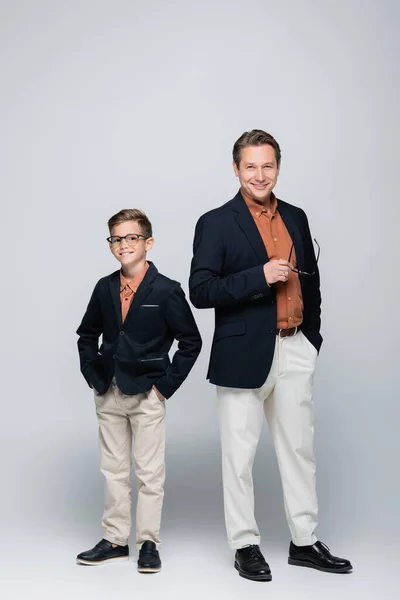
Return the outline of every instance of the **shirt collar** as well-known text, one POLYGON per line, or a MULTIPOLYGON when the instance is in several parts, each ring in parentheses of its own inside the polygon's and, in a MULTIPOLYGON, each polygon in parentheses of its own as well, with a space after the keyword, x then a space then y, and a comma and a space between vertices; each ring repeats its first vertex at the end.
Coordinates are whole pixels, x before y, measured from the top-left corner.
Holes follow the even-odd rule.
POLYGON ((146 262, 146 264, 142 271, 130 280, 126 279, 122 273, 122 269, 120 272, 120 293, 124 291, 128 287, 132 292, 136 293, 137 289, 142 281, 150 265, 146 262))
POLYGON ((269 210, 266 209, 260 204, 245 194, 245 193, 241 188, 240 192, 245 202, 253 217, 256 219, 260 218, 262 214, 265 214, 272 217, 275 216, 277 209, 277 200, 275 195, 271 192, 271 206, 269 210))

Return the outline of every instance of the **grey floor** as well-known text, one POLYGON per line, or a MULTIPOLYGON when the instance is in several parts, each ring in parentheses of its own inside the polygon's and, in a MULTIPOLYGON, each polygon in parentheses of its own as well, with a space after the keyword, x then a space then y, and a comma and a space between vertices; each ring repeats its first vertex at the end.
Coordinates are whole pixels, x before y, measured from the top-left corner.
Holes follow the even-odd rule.
POLYGON ((231 598, 314 599, 354 600, 359 598, 393 600, 398 599, 398 551, 396 547, 395 508, 385 511, 385 504, 373 504, 374 487, 368 486, 368 493, 358 485, 353 490, 332 484, 339 478, 329 471, 330 485, 320 485, 320 525, 317 532, 321 540, 328 544, 333 552, 350 559, 354 566, 354 573, 346 575, 335 575, 287 565, 289 534, 285 520, 279 476, 271 447, 263 437, 255 466, 255 488, 256 514, 262 537, 262 550, 272 569, 273 579, 270 583, 250 582, 239 577, 233 566, 233 554, 227 546, 224 527, 221 476, 218 444, 203 444, 207 451, 200 452, 198 443, 186 441, 182 448, 173 446, 168 453, 167 479, 162 532, 162 572, 156 575, 140 575, 136 570, 136 553, 133 534, 130 541, 131 555, 129 562, 99 567, 84 567, 76 564, 76 554, 93 546, 101 537, 103 481, 98 469, 98 458, 95 440, 88 440, 84 446, 71 442, 67 451, 64 443, 57 444, 55 439, 45 439, 47 450, 28 452, 30 446, 8 442, 7 449, 23 448, 13 465, 5 461, 2 468, 2 535, 0 547, 0 600, 63 600, 117 598, 121 600, 138 598, 138 594, 177 600, 189 597, 197 599, 231 598))
MULTIPOLYGON (((311 599, 315 598, 334 599, 367 598, 372 600, 384 595, 385 599, 398 598, 396 558, 393 552, 376 554, 372 545, 368 548, 352 543, 340 543, 340 553, 350 557, 355 566, 354 573, 345 575, 334 575, 288 565, 285 549, 262 547, 272 569, 273 581, 266 583, 250 582, 239 577, 232 565, 232 554, 226 547, 223 539, 212 535, 211 530, 208 536, 201 532, 192 540, 188 537, 176 538, 171 534, 166 536, 162 554, 163 571, 156 575, 140 575, 136 570, 136 550, 127 562, 99 567, 85 567, 74 564, 76 552, 88 547, 89 540, 83 537, 52 537, 51 533, 19 544, 7 543, 7 565, 1 577, 2 599, 7 600, 20 600, 24 598, 40 598, 44 600, 69 600, 73 598, 102 599, 117 598, 121 600, 136 598, 143 594, 153 598, 161 596, 166 599, 195 598, 240 598, 245 597, 278 599, 282 598, 311 599)), ((335 547, 339 545, 339 540, 335 541, 335 547)))

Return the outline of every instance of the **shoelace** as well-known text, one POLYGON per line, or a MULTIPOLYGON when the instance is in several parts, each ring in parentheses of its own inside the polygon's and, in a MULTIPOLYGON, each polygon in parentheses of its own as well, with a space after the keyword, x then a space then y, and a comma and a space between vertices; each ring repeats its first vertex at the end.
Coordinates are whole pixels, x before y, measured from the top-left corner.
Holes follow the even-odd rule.
POLYGON ((151 557, 157 558, 158 554, 157 555, 157 550, 149 548, 148 549, 140 550, 140 553, 139 553, 141 560, 144 556, 148 555, 153 556, 151 557))
POLYGON ((245 562, 247 562, 254 559, 255 558, 262 560, 264 560, 263 556, 259 548, 255 545, 251 545, 249 548, 248 552, 249 554, 248 558, 246 558, 245 562))
POLYGON ((100 549, 107 548, 111 545, 111 543, 104 539, 103 539, 95 545, 95 547, 100 549))

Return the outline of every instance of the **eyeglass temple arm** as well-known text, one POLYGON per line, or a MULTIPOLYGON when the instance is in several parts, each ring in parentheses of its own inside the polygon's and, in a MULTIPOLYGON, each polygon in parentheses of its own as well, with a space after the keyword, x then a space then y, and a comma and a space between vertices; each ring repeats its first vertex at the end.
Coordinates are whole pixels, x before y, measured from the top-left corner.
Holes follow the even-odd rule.
POLYGON ((316 239, 317 238, 313 238, 313 242, 314 241, 316 245, 318 250, 317 253, 316 262, 318 263, 319 258, 320 254, 320 246, 316 239))
MULTIPOLYGON (((292 242, 288 262, 290 262, 294 246, 295 238, 295 232, 292 232, 291 236, 292 242)), ((316 262, 318 263, 319 258, 320 254, 320 246, 316 238, 312 238, 315 243, 317 247, 317 253, 316 262)))
POLYGON ((295 238, 295 234, 294 230, 291 234, 292 243, 291 246, 288 262, 290 263, 293 250, 294 246, 295 238))

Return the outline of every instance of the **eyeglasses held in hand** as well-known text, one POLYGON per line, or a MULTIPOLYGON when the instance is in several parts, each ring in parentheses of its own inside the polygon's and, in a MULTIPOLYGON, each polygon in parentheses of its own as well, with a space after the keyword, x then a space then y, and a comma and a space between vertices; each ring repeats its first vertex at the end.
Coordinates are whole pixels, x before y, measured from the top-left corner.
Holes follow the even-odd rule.
MULTIPOLYGON (((298 270, 297 268, 293 268, 292 271, 301 275, 313 276, 316 274, 316 270, 315 270, 311 273, 304 271, 298 270)), ((314 238, 313 240, 317 247, 317 251, 316 264, 318 264, 318 262, 320 254, 320 247, 316 239, 314 238)), ((294 233, 292 236, 292 243, 288 261, 290 263, 293 250, 294 246, 294 233)))
POLYGON ((141 234, 128 234, 124 236, 111 236, 107 238, 106 237, 107 242, 113 246, 117 246, 121 244, 122 240, 126 240, 127 244, 130 246, 136 246, 140 238, 147 239, 149 238, 141 234))

